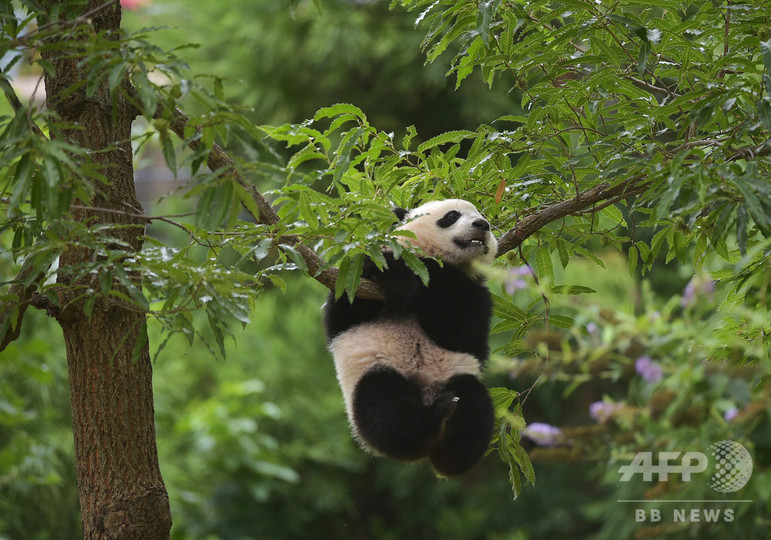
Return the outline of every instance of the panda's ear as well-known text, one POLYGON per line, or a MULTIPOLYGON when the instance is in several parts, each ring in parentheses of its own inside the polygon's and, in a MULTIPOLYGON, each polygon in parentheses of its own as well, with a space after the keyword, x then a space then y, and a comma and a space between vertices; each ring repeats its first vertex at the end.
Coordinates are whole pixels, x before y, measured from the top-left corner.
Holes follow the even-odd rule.
POLYGON ((399 220, 400 221, 404 221, 405 218, 409 210, 399 207, 394 207, 392 210, 399 220))

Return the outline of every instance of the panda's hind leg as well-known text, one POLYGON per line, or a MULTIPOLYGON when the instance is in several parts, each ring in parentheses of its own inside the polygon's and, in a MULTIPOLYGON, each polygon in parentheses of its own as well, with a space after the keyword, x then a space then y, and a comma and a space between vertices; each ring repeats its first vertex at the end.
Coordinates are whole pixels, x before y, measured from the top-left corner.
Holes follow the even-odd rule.
POLYGON ((381 366, 370 371, 361 378, 355 388, 353 399, 353 421, 358 435, 363 442, 377 452, 391 458, 404 461, 414 461, 426 457, 439 434, 442 424, 453 408, 454 404, 452 398, 442 399, 429 406, 423 404, 420 385, 415 381, 406 378, 393 368, 381 366))
POLYGON ((491 398, 483 384, 474 375, 456 375, 448 381, 445 388, 446 393, 458 397, 457 405, 452 415, 446 423, 441 437, 429 455, 432 465, 437 472, 445 476, 454 476, 464 473, 482 458, 489 446, 494 426, 494 409, 491 398))

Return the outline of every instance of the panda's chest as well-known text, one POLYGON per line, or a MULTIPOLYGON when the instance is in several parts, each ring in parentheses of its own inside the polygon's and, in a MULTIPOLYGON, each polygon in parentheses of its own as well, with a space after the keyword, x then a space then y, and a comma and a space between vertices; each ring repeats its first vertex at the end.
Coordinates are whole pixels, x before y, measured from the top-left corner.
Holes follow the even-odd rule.
POLYGON ((444 381, 456 374, 471 374, 478 375, 480 370, 478 360, 470 354, 450 351, 440 347, 427 336, 414 318, 367 323, 354 327, 336 337, 329 345, 334 357, 338 376, 342 382, 347 379, 356 380, 367 371, 378 365, 390 367, 400 372, 406 377, 417 379, 426 386, 438 381, 444 381))

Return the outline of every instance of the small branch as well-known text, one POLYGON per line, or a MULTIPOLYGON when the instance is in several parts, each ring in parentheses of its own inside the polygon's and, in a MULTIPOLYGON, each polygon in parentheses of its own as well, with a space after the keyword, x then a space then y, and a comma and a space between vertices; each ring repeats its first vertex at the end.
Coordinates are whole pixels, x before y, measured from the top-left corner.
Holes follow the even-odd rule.
POLYGON ((738 159, 753 160, 757 158, 767 156, 771 154, 771 138, 755 148, 742 148, 736 149, 734 155, 726 158, 726 161, 731 162, 738 160, 738 159))
POLYGON ((624 76, 630 81, 636 85, 642 88, 651 92, 656 92, 665 93, 674 98, 679 97, 681 95, 671 90, 664 85, 658 86, 651 84, 641 79, 630 75, 624 76))

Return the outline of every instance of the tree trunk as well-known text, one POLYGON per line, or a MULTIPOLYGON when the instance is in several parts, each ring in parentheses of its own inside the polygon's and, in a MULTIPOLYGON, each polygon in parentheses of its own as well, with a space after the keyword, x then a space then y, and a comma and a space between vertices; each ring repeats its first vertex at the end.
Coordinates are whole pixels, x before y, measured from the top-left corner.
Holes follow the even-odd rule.
MULTIPOLYGON (((96 254, 84 248, 72 248, 60 258, 59 282, 63 285, 59 298, 61 308, 56 316, 63 330, 69 371, 75 449, 84 539, 168 539, 171 523, 168 497, 159 467, 155 435, 151 364, 147 339, 144 312, 99 297, 89 317, 84 310, 84 303, 93 292, 82 278, 76 282, 67 269, 81 262, 91 260, 96 254), (133 351, 140 337, 144 344, 136 359, 133 351)), ((120 210, 124 214, 82 209, 84 202, 79 200, 73 213, 79 221, 95 224, 114 223, 122 226, 109 232, 138 251, 144 233, 143 220, 125 214, 141 214, 141 208, 135 193, 130 139, 132 122, 137 113, 125 96, 130 94, 127 81, 123 91, 111 96, 106 83, 101 84, 94 95, 87 96, 83 85, 72 90, 84 77, 84 69, 67 49, 54 47, 41 53, 55 68, 55 74, 45 74, 47 106, 73 127, 58 133, 69 142, 91 150, 90 159, 108 179, 106 183, 95 183, 96 195, 89 205, 98 209, 120 210)), ((59 23, 80 29, 68 32, 71 40, 120 30, 120 3, 94 0, 79 2, 48 0, 44 2, 50 13, 59 6, 59 23)))

